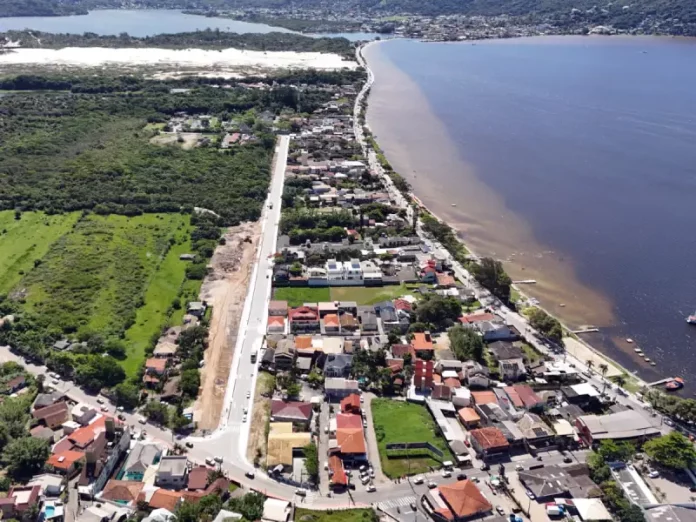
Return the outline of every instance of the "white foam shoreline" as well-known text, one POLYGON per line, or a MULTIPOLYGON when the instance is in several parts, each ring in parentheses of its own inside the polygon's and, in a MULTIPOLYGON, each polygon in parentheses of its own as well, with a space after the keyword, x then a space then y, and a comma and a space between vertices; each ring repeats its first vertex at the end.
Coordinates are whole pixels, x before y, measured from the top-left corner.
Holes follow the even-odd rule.
POLYGON ((346 69, 354 69, 358 66, 357 62, 344 60, 340 55, 314 52, 294 52, 286 51, 278 52, 248 51, 232 48, 220 50, 140 48, 83 48, 67 47, 60 49, 16 49, 0 54, 0 66, 25 65, 51 66, 98 67, 107 65, 120 66, 152 66, 235 69, 250 68, 277 69, 281 68, 296 69, 306 69, 310 68, 327 70, 346 69))

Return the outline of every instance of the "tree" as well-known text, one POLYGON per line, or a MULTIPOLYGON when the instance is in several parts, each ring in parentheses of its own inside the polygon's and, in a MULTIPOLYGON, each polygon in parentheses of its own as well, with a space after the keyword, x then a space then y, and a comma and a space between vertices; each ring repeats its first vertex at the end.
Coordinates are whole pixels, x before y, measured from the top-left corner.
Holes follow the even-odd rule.
POLYGON ((586 365, 589 371, 590 370, 592 369, 594 365, 594 361, 592 359, 588 359, 585 362, 586 365))
POLYGON ((97 391, 104 387, 111 387, 122 382, 125 378, 125 371, 112 356, 90 355, 85 362, 77 367, 76 376, 76 382, 93 391, 97 391))
POLYGON ((450 346, 456 358, 462 361, 472 360, 479 361, 483 358, 484 344, 481 336, 471 329, 458 325, 449 330, 448 334, 450 342, 450 346))
POLYGON ((319 473, 319 464, 318 451, 317 447, 315 443, 310 443, 303 448, 305 459, 305 468, 309 475, 311 481, 316 483, 318 481, 319 473))
POLYGON ((634 445, 628 442, 622 442, 618 443, 612 440, 602 440, 597 451, 601 455, 605 462, 614 462, 618 461, 623 462, 628 462, 636 452, 636 449, 634 445))
POLYGON ((143 410, 143 414, 151 421, 157 424, 163 425, 167 424, 169 416, 169 408, 166 404, 156 401, 152 400, 148 402, 143 410))
POLYGON ((0 406, 0 444, 6 443, 10 439, 24 437, 27 433, 27 424, 29 420, 28 409, 28 405, 22 396, 17 398, 7 398, 0 406))
POLYGON ((198 369, 190 369, 182 372, 179 384, 179 390, 185 395, 192 397, 197 397, 200 385, 200 374, 198 369))
POLYGON ((562 326, 558 320, 548 315, 546 312, 539 308, 532 308, 528 313, 530 325, 550 340, 556 343, 562 343, 563 331, 562 326))
POLYGON ((292 382, 287 386, 286 391, 289 397, 297 397, 301 393, 301 389, 302 389, 300 384, 296 382, 292 382))
POLYGON ((244 518, 251 521, 260 519, 263 514, 263 507, 266 496, 256 492, 251 492, 241 497, 231 498, 228 502, 230 510, 240 513, 244 518))
POLYGON ((691 442, 683 435, 676 430, 666 435, 656 438, 645 443, 644 450, 652 459, 664 466, 680 470, 692 466, 696 461, 696 450, 691 442))
POLYGON ((10 476, 17 480, 22 480, 30 477, 41 471, 46 461, 50 455, 50 449, 47 441, 32 437, 24 437, 12 440, 5 448, 2 455, 2 461, 7 467, 10 476))
POLYGON ((428 323, 436 325, 450 324, 454 321, 458 319, 461 314, 461 303, 455 298, 447 296, 446 297, 435 294, 427 294, 423 300, 419 302, 416 311, 417 322, 428 323))
POLYGON ((315 388, 321 386, 324 382, 324 378, 314 367, 307 376, 307 381, 310 386, 315 388))
POLYGON ((480 264, 474 264, 472 270, 474 277, 486 288, 490 290, 493 294, 504 302, 508 303, 510 298, 510 288, 512 283, 511 279, 504 269, 501 262, 487 257, 480 260, 480 264))
POLYGON ((105 342, 103 347, 106 352, 111 356, 118 360, 122 360, 126 358, 126 348, 124 343, 117 339, 110 339, 105 342))
POLYGON ((135 384, 124 382, 114 386, 114 393, 116 400, 116 405, 128 409, 133 409, 138 406, 140 399, 140 390, 135 384))

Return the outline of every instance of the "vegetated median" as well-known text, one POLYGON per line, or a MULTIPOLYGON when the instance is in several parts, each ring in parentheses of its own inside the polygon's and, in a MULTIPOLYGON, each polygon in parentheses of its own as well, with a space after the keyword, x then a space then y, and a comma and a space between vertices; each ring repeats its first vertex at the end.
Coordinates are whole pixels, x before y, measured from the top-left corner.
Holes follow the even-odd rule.
POLYGON ((391 478, 395 478, 427 472, 432 467, 438 468, 442 464, 434 453, 427 450, 415 449, 388 452, 386 445, 396 443, 414 443, 418 442, 429 443, 443 452, 446 457, 441 460, 451 460, 451 453, 445 441, 438 432, 438 428, 427 409, 423 406, 406 402, 396 401, 385 399, 376 399, 371 402, 374 427, 378 445, 382 469, 385 475, 391 478))

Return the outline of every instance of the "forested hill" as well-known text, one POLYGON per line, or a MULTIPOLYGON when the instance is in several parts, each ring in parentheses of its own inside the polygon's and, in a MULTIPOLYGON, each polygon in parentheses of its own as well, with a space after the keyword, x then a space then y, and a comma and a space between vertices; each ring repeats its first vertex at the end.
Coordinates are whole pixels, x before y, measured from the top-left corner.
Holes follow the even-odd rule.
POLYGON ((208 29, 200 31, 172 34, 163 34, 140 38, 124 34, 120 35, 102 36, 92 33, 86 33, 82 35, 45 33, 34 31, 10 31, 0 34, 0 43, 3 36, 8 40, 15 42, 19 41, 22 47, 62 48, 67 47, 111 47, 118 48, 131 47, 154 48, 189 48, 216 49, 233 48, 260 51, 286 51, 335 53, 352 59, 354 52, 353 46, 346 38, 314 38, 292 33, 273 32, 264 34, 252 33, 240 34, 208 29))

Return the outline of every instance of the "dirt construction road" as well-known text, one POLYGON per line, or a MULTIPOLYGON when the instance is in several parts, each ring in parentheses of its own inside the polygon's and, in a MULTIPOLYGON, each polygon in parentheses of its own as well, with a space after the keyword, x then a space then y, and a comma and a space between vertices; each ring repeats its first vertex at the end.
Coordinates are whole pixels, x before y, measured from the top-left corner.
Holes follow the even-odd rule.
POLYGON ((212 269, 202 285, 200 299, 207 301, 212 310, 209 338, 209 346, 204 355, 205 364, 201 372, 201 389, 194 410, 194 419, 198 424, 199 430, 213 430, 218 426, 223 405, 226 385, 228 380, 240 320, 260 234, 260 223, 256 222, 229 228, 225 234, 225 245, 218 246, 211 260, 212 269))

